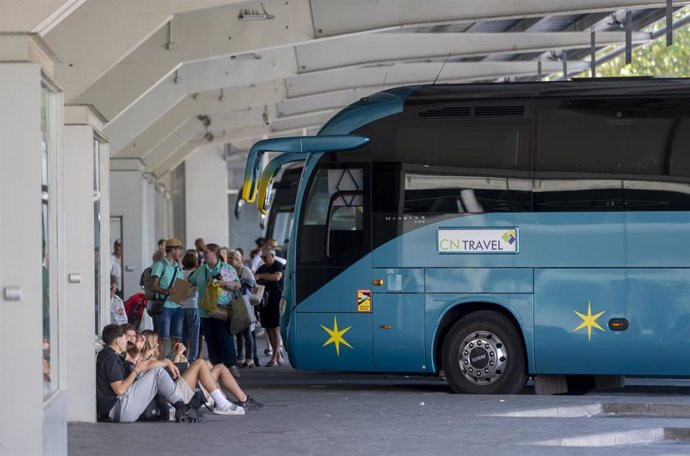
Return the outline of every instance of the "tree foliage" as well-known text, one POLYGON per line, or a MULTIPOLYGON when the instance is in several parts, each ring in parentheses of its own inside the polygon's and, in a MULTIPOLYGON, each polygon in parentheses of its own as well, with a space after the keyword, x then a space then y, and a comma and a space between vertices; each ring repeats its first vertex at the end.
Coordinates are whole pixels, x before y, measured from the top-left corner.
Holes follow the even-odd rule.
POLYGON ((602 77, 627 76, 685 77, 690 77, 690 26, 684 26, 674 31, 673 42, 672 46, 666 47, 665 35, 650 43, 634 49, 632 55, 632 64, 625 65, 625 55, 623 54, 597 67, 597 76, 602 77))

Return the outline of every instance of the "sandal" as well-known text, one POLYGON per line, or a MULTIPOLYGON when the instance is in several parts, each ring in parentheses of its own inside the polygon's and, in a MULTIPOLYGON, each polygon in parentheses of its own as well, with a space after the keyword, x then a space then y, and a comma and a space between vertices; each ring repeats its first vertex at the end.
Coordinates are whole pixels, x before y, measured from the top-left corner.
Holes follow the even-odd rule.
POLYGON ((273 360, 269 361, 269 362, 265 364, 265 367, 273 367, 277 365, 278 364, 274 361, 273 360))

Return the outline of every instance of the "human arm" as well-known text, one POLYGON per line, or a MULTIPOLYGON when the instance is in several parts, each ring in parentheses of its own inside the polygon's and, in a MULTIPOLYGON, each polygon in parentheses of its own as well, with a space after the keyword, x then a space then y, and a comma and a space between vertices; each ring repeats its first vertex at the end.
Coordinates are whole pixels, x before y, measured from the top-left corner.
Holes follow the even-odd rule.
POLYGON ((176 343, 172 351, 169 356, 173 364, 185 362, 188 360, 185 355, 186 347, 181 343, 176 343))
POLYGON ((159 261, 159 262, 154 263, 151 270, 150 289, 156 292, 166 295, 168 294, 168 291, 160 287, 160 277, 164 274, 165 270, 163 263, 159 261))
POLYGON ((136 363, 133 369, 126 375, 124 379, 114 381, 109 383, 113 391, 117 396, 121 396, 125 394, 134 382, 138 377, 149 369, 149 361, 139 359, 136 363))

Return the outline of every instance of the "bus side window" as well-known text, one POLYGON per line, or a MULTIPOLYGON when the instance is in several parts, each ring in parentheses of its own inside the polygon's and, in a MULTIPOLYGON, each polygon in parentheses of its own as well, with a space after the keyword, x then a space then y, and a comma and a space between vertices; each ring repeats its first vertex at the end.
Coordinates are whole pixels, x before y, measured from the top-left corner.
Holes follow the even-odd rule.
POLYGON ((405 195, 403 212, 409 214, 455 214, 468 213, 515 212, 526 211, 530 209, 529 197, 530 185, 530 180, 512 179, 501 177, 489 177, 427 174, 407 172, 404 179, 405 195))

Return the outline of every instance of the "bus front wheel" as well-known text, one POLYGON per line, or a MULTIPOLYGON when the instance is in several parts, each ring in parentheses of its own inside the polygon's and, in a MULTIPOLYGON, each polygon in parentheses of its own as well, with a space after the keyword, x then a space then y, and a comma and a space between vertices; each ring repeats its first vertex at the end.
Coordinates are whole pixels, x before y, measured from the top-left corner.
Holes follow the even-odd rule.
POLYGON ((453 392, 472 394, 515 394, 523 388, 527 380, 525 351, 519 334, 513 323, 503 315, 494 311, 476 311, 462 318, 452 326, 443 343, 442 362, 446 378, 453 392))

